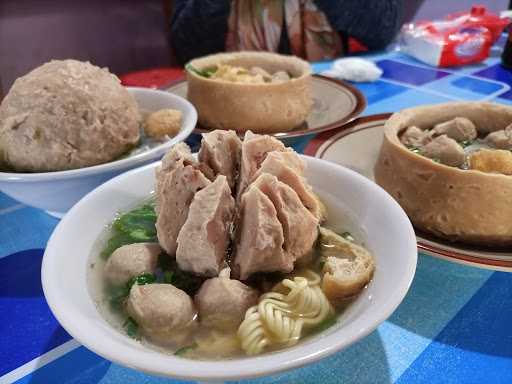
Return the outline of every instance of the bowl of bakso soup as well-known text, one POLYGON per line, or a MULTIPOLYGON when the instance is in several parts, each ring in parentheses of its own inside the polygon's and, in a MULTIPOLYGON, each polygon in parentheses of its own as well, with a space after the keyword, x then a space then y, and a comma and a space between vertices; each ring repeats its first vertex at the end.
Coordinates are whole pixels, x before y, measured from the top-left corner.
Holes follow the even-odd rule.
POLYGON ((192 60, 185 67, 188 86, 187 98, 198 110, 199 122, 204 128, 232 130, 243 132, 250 130, 257 133, 267 133, 286 132, 298 127, 305 121, 311 110, 313 103, 311 88, 311 67, 307 62, 297 57, 265 52, 248 52, 221 53, 207 56, 192 60))
POLYGON ((51 309, 65 329, 88 348, 110 360, 150 373, 196 380, 232 380, 266 375, 310 363, 344 348, 368 334, 390 315, 405 296, 415 272, 417 253, 413 229, 406 215, 395 201, 377 185, 347 169, 322 160, 299 155, 273 137, 247 132, 242 141, 234 131, 217 130, 204 135, 197 156, 185 143, 174 146, 160 162, 131 171, 104 184, 89 194, 74 207, 58 225, 47 246, 42 267, 42 278, 45 295, 51 309))
POLYGON ((0 190, 22 203, 48 211, 60 217, 84 195, 105 181, 125 171, 160 159, 167 150, 175 144, 184 140, 190 135, 197 121, 197 114, 193 106, 181 97, 157 90, 122 86, 119 79, 104 68, 100 68, 92 64, 75 60, 52 60, 16 80, 0 105, 0 190))
POLYGON ((512 246, 512 107, 498 104, 478 102, 457 102, 411 108, 394 114, 386 123, 383 142, 375 170, 375 180, 397 200, 407 213, 417 228, 449 240, 489 246, 512 246))

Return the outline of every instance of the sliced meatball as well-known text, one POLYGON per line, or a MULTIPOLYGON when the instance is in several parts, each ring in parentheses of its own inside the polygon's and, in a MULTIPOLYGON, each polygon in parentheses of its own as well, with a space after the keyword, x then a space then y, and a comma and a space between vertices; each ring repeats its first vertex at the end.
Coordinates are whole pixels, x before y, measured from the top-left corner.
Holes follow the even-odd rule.
POLYGON ((512 124, 508 126, 503 130, 497 131, 489 133, 485 139, 488 144, 498 149, 512 150, 512 124))
POLYGON ((276 210, 278 218, 283 228, 284 242, 283 247, 285 252, 290 255, 295 262, 305 256, 310 254, 318 234, 317 227, 319 222, 317 217, 307 210, 300 200, 296 192, 287 185, 281 182, 274 176, 264 173, 257 178, 251 185, 261 190, 272 202, 276 210))
POLYGON ((196 295, 194 301, 199 313, 199 318, 202 324, 208 326, 224 330, 236 330, 244 318, 247 309, 257 304, 259 295, 258 291, 248 286, 237 280, 233 280, 228 277, 217 277, 205 281, 196 295))
POLYGON ((429 133, 415 126, 409 126, 401 136, 401 141, 405 146, 419 148, 426 144, 430 139, 429 133))
POLYGON ((215 175, 222 175, 226 176, 230 189, 234 191, 236 181, 238 177, 242 143, 235 131, 215 130, 203 135, 201 146, 198 157, 200 161, 207 165, 214 171, 215 175))
POLYGON ((285 145, 273 137, 266 135, 259 135, 255 134, 248 130, 245 135, 242 147, 240 171, 240 175, 237 190, 237 202, 239 202, 242 195, 247 187, 253 180, 254 176, 269 152, 276 151, 286 151, 285 145))
POLYGON ((461 166, 465 160, 465 154, 463 148, 453 139, 445 135, 441 135, 424 146, 421 150, 421 154, 429 158, 440 161, 443 164, 456 167, 461 166))
POLYGON ((284 236, 282 226, 278 219, 276 210, 270 199, 256 187, 250 186, 241 198, 240 217, 237 224, 236 247, 234 258, 234 273, 243 281, 256 272, 271 272, 275 271, 290 272, 293 268, 293 257, 283 251, 284 236))
POLYGON ((176 260, 180 269, 197 274, 216 277, 224 265, 230 238, 230 231, 235 211, 235 202, 228 184, 226 176, 219 175, 215 181, 196 193, 189 208, 188 216, 178 235, 177 241, 176 260))
POLYGON ((162 165, 157 170, 157 180, 159 179, 158 175, 161 173, 168 173, 177 168, 189 165, 200 171, 210 180, 214 180, 214 175, 212 169, 205 164, 200 162, 192 155, 190 147, 186 144, 182 142, 175 145, 166 153, 162 159, 162 165))
POLYGON ((160 168, 161 171, 166 171, 166 172, 174 170, 178 165, 192 165, 196 163, 196 161, 192 155, 190 147, 185 143, 181 142, 172 147, 164 156, 162 159, 162 164, 160 168))
POLYGON ((322 221, 326 218, 326 211, 317 197, 313 192, 311 187, 303 176, 305 167, 304 161, 293 151, 286 151, 284 152, 274 151, 269 153, 256 173, 255 178, 264 173, 270 174, 276 177, 280 181, 291 187, 298 195, 305 207, 317 218, 322 221))
POLYGON ((206 187, 211 183, 200 170, 195 169, 192 165, 185 165, 181 164, 175 169, 169 172, 157 172, 156 195, 156 210, 158 215, 156 223, 157 235, 160 246, 170 255, 174 255, 177 245, 177 237, 188 215, 189 207, 196 192, 206 187))
POLYGON ((435 135, 446 135, 451 138, 458 142, 466 141, 470 141, 476 139, 477 135, 477 131, 475 126, 472 121, 466 118, 462 117, 458 117, 446 122, 438 124, 432 130, 435 135))
POLYGON ((173 341, 178 342, 182 339, 188 336, 187 331, 191 328, 197 316, 192 300, 186 293, 170 284, 155 284, 139 285, 135 284, 131 288, 127 303, 127 312, 136 322, 142 329, 145 334, 151 338, 158 341, 173 341))
POLYGON ((122 246, 114 251, 105 264, 104 272, 106 280, 112 285, 122 285, 127 283, 133 277, 146 273, 154 273, 161 249, 157 243, 136 243, 122 246))

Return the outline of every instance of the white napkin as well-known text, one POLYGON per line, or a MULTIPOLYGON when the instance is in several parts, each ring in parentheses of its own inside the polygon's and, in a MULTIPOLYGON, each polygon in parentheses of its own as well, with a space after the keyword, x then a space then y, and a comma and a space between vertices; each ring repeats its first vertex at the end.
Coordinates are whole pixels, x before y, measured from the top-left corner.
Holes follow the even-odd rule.
POLYGON ((364 59, 352 57, 344 58, 334 61, 332 68, 321 73, 322 75, 358 82, 372 82, 377 80, 382 75, 383 71, 371 61, 364 59))

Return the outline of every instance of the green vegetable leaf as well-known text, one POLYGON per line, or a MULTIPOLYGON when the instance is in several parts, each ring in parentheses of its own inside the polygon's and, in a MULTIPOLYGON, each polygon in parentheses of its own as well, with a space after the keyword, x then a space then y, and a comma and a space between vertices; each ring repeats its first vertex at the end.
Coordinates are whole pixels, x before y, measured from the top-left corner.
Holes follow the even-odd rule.
POLYGON ((460 145, 464 148, 465 148, 473 144, 473 141, 471 140, 467 140, 460 142, 460 145))
POLYGON ((131 237, 135 242, 148 241, 154 241, 156 238, 156 228, 155 226, 157 218, 154 208, 152 205, 147 204, 139 208, 126 213, 116 219, 113 224, 114 229, 131 237))
POLYGON ((139 339, 138 325, 133 318, 129 317, 128 317, 125 322, 124 321, 123 327, 128 335, 129 336, 135 339, 139 339))
POLYGON ((129 291, 134 284, 141 285, 151 284, 155 282, 157 277, 153 274, 149 273, 145 273, 134 277, 128 281, 127 286, 127 287, 129 291))
POLYGON ((211 77, 217 70, 216 68, 209 68, 202 70, 196 68, 190 64, 187 64, 185 67, 186 70, 190 72, 193 72, 200 76, 207 78, 211 77))
POLYGON ((174 272, 172 271, 164 271, 163 276, 163 282, 167 284, 173 284, 174 282, 174 272))
POLYGON ((107 242, 106 246, 101 253, 102 258, 107 259, 117 249, 124 245, 130 244, 134 243, 133 238, 128 235, 121 233, 115 233, 107 242))
POLYGON ((192 344, 187 346, 182 347, 175 351, 174 355, 178 356, 182 356, 184 355, 193 349, 197 347, 197 344, 195 343, 192 344))
POLYGON ((134 284, 140 285, 151 284, 156 281, 156 276, 150 273, 146 273, 132 278, 125 284, 120 286, 115 287, 111 287, 109 291, 110 303, 113 309, 117 309, 118 310, 122 309, 125 300, 128 296, 131 288, 134 284))
POLYGON ((117 249, 124 245, 143 242, 152 242, 156 241, 156 228, 155 226, 157 218, 153 204, 147 204, 119 216, 112 224, 112 236, 107 242, 105 249, 102 251, 101 256, 106 259, 117 249))
POLYGON ((110 297, 110 304, 113 309, 117 310, 121 310, 123 306, 125 300, 129 293, 130 288, 125 285, 121 285, 123 286, 111 288, 109 295, 110 297))

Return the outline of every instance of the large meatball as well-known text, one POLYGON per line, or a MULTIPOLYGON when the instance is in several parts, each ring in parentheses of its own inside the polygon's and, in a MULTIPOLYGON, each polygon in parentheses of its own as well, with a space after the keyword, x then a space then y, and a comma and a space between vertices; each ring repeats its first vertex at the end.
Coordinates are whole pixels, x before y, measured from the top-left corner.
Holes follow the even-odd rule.
POLYGON ((134 284, 131 289, 127 303, 127 312, 137 323, 142 329, 147 337, 161 344, 165 344, 170 341, 179 344, 185 339, 193 328, 196 317, 196 312, 191 298, 183 291, 170 284, 154 284, 140 285, 134 284))
POLYGON ((122 246, 114 251, 107 261, 105 265, 104 271, 106 279, 111 285, 119 285, 126 284, 132 278, 145 273, 154 273, 157 263, 159 254, 161 253, 161 249, 157 243, 137 243, 122 246))
POLYGON ((81 62, 74 60, 50 61, 35 69, 26 75, 16 80, 0 106, 0 162, 17 171, 52 171, 79 168, 111 161, 124 153, 138 142, 140 134, 139 128, 140 118, 137 104, 134 98, 120 83, 116 76, 87 62, 81 62))

